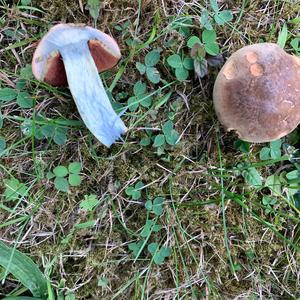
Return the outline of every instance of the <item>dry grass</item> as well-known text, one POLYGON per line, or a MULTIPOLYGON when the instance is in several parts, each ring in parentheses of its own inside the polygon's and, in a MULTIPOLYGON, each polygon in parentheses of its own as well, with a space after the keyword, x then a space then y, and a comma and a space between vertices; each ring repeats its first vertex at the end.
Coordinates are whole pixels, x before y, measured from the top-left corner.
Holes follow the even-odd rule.
MULTIPOLYGON (((252 213, 269 223, 288 240, 299 243, 299 216, 282 202, 276 210, 285 214, 266 215, 260 201, 264 192, 254 193, 232 169, 236 162, 245 160, 245 156, 233 147, 235 137, 220 130, 212 106, 212 88, 217 71, 215 67, 202 82, 192 79, 184 83, 177 82, 171 88, 174 92, 169 102, 157 111, 147 115, 145 109, 139 110, 137 117, 129 113, 123 118, 130 128, 124 143, 117 143, 109 150, 95 142, 84 127, 74 127, 69 131, 67 144, 61 147, 43 140, 23 139, 18 119, 6 120, 1 131, 11 149, 9 155, 0 158, 0 193, 4 192, 3 180, 11 175, 30 186, 29 195, 17 204, 0 201, 14 211, 0 207, 0 236, 2 240, 10 244, 18 243, 18 249, 33 256, 42 268, 53 262, 50 278, 54 288, 58 287, 61 281, 65 282, 65 291, 75 291, 77 299, 294 299, 299 297, 299 253, 274 233, 265 223, 261 223, 252 213), (145 201, 161 195, 167 199, 164 213, 158 221, 164 228, 149 240, 158 241, 172 249, 172 255, 159 267, 144 253, 135 263, 127 244, 135 240, 146 219, 145 201), (183 134, 181 143, 167 153, 168 159, 161 160, 152 147, 140 147, 139 142, 145 135, 142 127, 160 128, 172 110, 171 106, 177 99, 182 105, 175 115, 175 128, 183 134), (52 183, 42 175, 60 164, 67 164, 73 161, 81 161, 83 183, 66 194, 56 191, 52 183), (92 215, 79 209, 79 204, 87 194, 96 194, 101 203, 92 215), (125 189, 142 180, 147 186, 140 201, 132 201, 125 193, 125 189), (96 218, 98 223, 92 228, 73 231, 74 225, 96 218), (16 222, 3 228, 1 224, 23 216, 30 216, 26 222, 16 222), (228 241, 230 254, 236 270, 231 272, 226 247, 228 241), (98 278, 107 278, 108 284, 104 287, 97 287, 98 278), (224 169, 220 168, 218 145, 222 148, 221 159, 224 169), (225 212, 227 235, 224 235, 223 212, 225 212), (239 198, 248 208, 242 207, 234 197, 239 198), (145 117, 140 123, 135 122, 141 116, 145 117), (225 192, 225 201, 223 209, 221 203, 225 192)), ((155 12, 159 15, 159 28, 155 40, 149 47, 133 54, 112 93, 131 91, 134 83, 141 78, 135 66, 135 61, 142 61, 149 50, 158 47, 162 48, 159 70, 168 83, 175 79, 166 62, 167 57, 185 47, 185 41, 170 25, 172 19, 185 15, 194 19, 193 33, 200 33, 198 20, 200 11, 209 4, 204 1, 158 0, 154 1, 140 1, 103 0, 98 27, 114 36, 121 46, 123 56, 122 65, 130 55, 131 49, 124 40, 130 37, 145 42, 153 29, 155 12), (131 22, 126 33, 117 31, 114 26, 127 21, 131 22), (164 46, 171 37, 177 41, 171 49, 164 46)), ((19 10, 12 4, 0 14, 3 21, 0 28, 0 87, 15 87, 22 67, 30 63, 36 42, 51 24, 69 22, 93 24, 83 1, 79 0, 33 1, 33 6, 45 12, 19 10), (24 44, 8 50, 17 41, 4 34, 8 29, 18 31, 24 44)), ((275 42, 283 22, 298 16, 299 1, 241 1, 220 1, 223 6, 233 11, 235 21, 229 26, 215 28, 225 57, 243 45, 262 41, 275 42)), ((32 117, 33 113, 42 113, 49 118, 80 119, 68 90, 55 90, 31 80, 26 88, 36 98, 37 104, 34 111, 18 108, 13 102, 1 108, 3 116, 32 117)), ((0 289, 1 297, 19 285, 12 277, 0 289)), ((274 165, 262 168, 265 174, 271 174, 283 165, 274 165)), ((254 163, 257 159, 258 146, 253 146, 249 157, 254 163)), ((115 68, 107 77, 106 82, 109 87, 119 68, 115 68)), ((157 87, 148 82, 148 90, 156 91, 157 87)), ((295 35, 300 34, 295 25, 290 31, 295 35)))

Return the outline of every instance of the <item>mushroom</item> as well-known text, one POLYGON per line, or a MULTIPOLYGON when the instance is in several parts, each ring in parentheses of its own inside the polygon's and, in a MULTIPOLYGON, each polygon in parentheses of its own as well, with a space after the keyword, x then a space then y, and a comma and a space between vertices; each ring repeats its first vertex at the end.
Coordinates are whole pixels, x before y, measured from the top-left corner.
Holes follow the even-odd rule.
POLYGON ((219 73, 215 82, 213 94, 214 106, 219 120, 225 127, 229 131, 233 130, 236 131, 240 139, 251 142, 261 143, 276 140, 286 135, 295 129, 300 121, 300 58, 288 54, 277 45, 272 43, 261 43, 244 47, 233 54, 227 61, 219 73))
POLYGON ((36 79, 55 86, 63 86, 68 83, 71 93, 74 99, 79 112, 86 126, 101 143, 108 147, 118 139, 127 129, 123 122, 113 109, 100 78, 97 72, 111 68, 117 63, 121 56, 119 47, 114 39, 108 35, 91 27, 80 24, 60 24, 51 28, 49 32, 42 38, 33 56, 32 67, 33 73, 36 79))

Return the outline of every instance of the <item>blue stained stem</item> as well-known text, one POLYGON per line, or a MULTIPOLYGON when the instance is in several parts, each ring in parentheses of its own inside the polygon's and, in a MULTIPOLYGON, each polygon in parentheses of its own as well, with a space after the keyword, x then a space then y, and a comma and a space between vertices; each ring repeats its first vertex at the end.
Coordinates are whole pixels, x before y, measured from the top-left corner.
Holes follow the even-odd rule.
POLYGON ((82 119, 87 127, 99 141, 108 147, 118 139, 120 138, 121 134, 125 133, 127 129, 123 122, 113 109, 102 82, 89 49, 87 41, 78 41, 80 42, 67 44, 58 49, 63 59, 68 81, 69 87, 82 119))

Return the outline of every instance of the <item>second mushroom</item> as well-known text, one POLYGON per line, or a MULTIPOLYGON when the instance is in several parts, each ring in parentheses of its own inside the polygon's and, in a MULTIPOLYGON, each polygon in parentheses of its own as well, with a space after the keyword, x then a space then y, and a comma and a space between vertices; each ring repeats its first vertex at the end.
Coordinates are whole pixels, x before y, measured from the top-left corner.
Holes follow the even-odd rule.
POLYGON ((225 126, 228 131, 234 130, 242 140, 259 143, 276 140, 286 135, 296 128, 300 122, 300 59, 287 53, 277 45, 272 43, 262 43, 244 47, 233 54, 227 61, 219 73, 215 83, 213 95, 215 109, 220 122, 225 126))

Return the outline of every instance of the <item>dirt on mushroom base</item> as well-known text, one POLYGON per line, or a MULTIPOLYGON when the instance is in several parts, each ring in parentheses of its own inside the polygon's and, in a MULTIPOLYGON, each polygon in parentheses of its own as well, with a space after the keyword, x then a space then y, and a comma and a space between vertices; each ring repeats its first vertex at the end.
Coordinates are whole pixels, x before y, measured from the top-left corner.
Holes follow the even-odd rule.
MULTIPOLYGON (((159 178, 165 179, 170 173, 156 165, 159 164, 170 170, 176 169, 185 155, 195 163, 186 162, 172 179, 174 202, 183 206, 175 214, 170 209, 162 220, 164 227, 176 230, 167 234, 173 253, 163 266, 153 266, 146 285, 146 291, 157 294, 156 299, 176 290, 176 284, 187 284, 178 294, 183 295, 193 281, 195 290, 200 294, 206 289, 200 286, 203 280, 197 268, 202 266, 212 283, 217 295, 230 298, 252 291, 257 280, 263 289, 269 289, 275 297, 280 293, 269 270, 282 274, 283 264, 289 265, 283 254, 283 260, 274 265, 278 254, 286 250, 283 244, 247 213, 241 219, 241 208, 230 201, 226 209, 227 224, 232 240, 231 251, 234 260, 242 266, 238 277, 247 279, 237 282, 229 271, 224 239, 224 234, 218 202, 220 197, 219 186, 219 176, 206 176, 207 169, 219 167, 215 128, 211 127, 215 122, 210 93, 212 89, 214 73, 202 82, 206 95, 202 94, 200 87, 192 91, 189 113, 183 105, 177 127, 179 132, 186 130, 182 146, 171 152, 171 162, 161 161, 150 147, 141 150, 137 143, 126 143, 120 156, 117 145, 110 150, 101 147, 90 150, 90 140, 75 130, 70 133, 67 145, 62 148, 51 144, 51 152, 45 141, 37 144, 38 157, 33 161, 31 141, 21 146, 13 157, 2 162, 16 175, 24 174, 18 179, 28 180, 25 174, 33 173, 37 162, 49 169, 58 164, 82 160, 85 172, 84 183, 69 194, 59 194, 46 179, 40 186, 33 186, 32 195, 40 195, 41 208, 28 227, 29 231, 24 244, 19 249, 36 257, 44 256, 50 261, 56 254, 59 259, 50 277, 56 285, 63 277, 69 289, 83 285, 75 291, 78 299, 111 299, 112 295, 108 288, 97 287, 98 278, 106 278, 113 293, 149 265, 149 261, 140 261, 134 265, 126 244, 133 239, 119 221, 124 216, 128 228, 136 233, 145 223, 146 212, 143 206, 119 199, 112 202, 108 198, 95 214, 100 220, 97 229, 86 229, 71 236, 65 245, 61 241, 67 237, 74 225, 88 220, 87 215, 78 209, 78 204, 86 194, 95 193, 100 196, 108 191, 112 197, 120 190, 116 185, 125 186, 134 176, 146 183, 154 183, 148 188, 149 198, 163 194, 170 196, 169 186, 154 182, 159 178), (188 230, 191 238, 187 244, 179 229, 179 223, 188 230), (204 205, 194 204, 195 200, 216 201, 217 204, 204 205), (202 265, 195 264, 191 254, 202 259, 202 265), (174 275, 170 270, 178 270, 178 282, 174 281, 174 275), (110 161, 105 159, 113 155, 119 155, 117 159, 110 161), (249 270, 259 270, 259 274, 254 273, 248 278, 249 270), (182 204, 182 199, 192 187, 193 189, 182 204), (180 260, 179 248, 183 250, 184 260, 180 260), (252 251, 256 254, 254 258, 246 256, 252 251), (247 225, 245 232, 241 232, 245 224, 247 225)), ((276 11, 280 11, 281 18, 288 19, 296 14, 296 8, 290 4, 283 4, 283 10, 278 6, 270 7, 269 15, 262 11, 263 2, 256 1, 246 8, 245 15, 240 24, 240 30, 246 27, 251 39, 270 38, 270 28, 267 21, 257 30, 257 24, 260 19, 273 18, 276 11)), ((49 1, 43 1, 47 14, 44 21, 92 22, 87 13, 81 15, 78 1, 66 1, 53 1, 51 10, 49 1)), ((132 1, 104 1, 105 9, 101 14, 108 20, 118 21, 108 6, 113 10, 123 7, 128 9, 118 10, 120 20, 135 20, 137 10, 132 1)), ((70 119, 77 118, 75 106, 70 98, 62 97, 52 105, 45 106, 44 113, 49 117, 55 117, 59 113, 70 119)), ((142 61, 147 50, 138 54, 130 64, 124 76, 115 89, 116 93, 129 88, 141 77, 135 67, 135 61, 142 61)), ((160 10, 163 28, 168 22, 160 5, 148 0, 147 13, 141 19, 141 40, 147 37, 152 27, 151 21, 155 11, 160 10)), ((229 135, 221 138, 224 165, 233 166, 239 158, 237 151, 232 148, 234 136, 229 135)), ((227 29, 218 33, 222 41, 230 40, 229 52, 238 48, 245 42, 240 36, 227 29)), ((0 230, 0 237, 12 241, 17 238, 19 227, 15 225, 0 230)), ((139 300, 143 282, 137 284, 125 291, 122 296, 139 300)), ((7 136, 12 143, 16 134, 15 123, 1 130, 1 135, 7 136)), ((246 193, 243 181, 232 176, 229 180, 236 186, 235 192, 246 193)), ((170 109, 168 105, 159 114, 156 120, 151 122, 159 123, 164 120, 170 109)), ((289 283, 284 283, 287 289, 295 290, 296 277, 291 276, 289 283)), ((138 141, 144 134, 140 131, 131 132, 131 141, 138 141)), ((180 10, 179 3, 174 2, 168 12, 173 15, 180 10)), ((39 93, 45 94, 45 103, 52 94, 40 89, 39 93)), ((259 200, 256 194, 249 196, 249 203, 259 200)), ((230 9, 239 11, 242 1, 238 2, 230 9)), ((161 67, 168 80, 173 80, 173 76, 161 67)), ((126 58, 130 50, 124 43, 123 52, 126 58)), ((13 290, 13 281, 7 281, 7 290, 13 290)), ((0 224, 4 223, 7 215, 0 214, 0 224)), ((190 93, 194 87, 187 84, 186 93, 190 93)), ((152 46, 163 47, 163 39, 152 46)), ((164 1, 168 8, 172 1, 164 1)), ((135 28, 132 24, 129 31, 134 32, 135 28)), ((14 70, 15 64, 11 63, 10 70, 14 70)), ((114 29, 108 22, 107 28, 114 29)), ((114 30, 117 40, 119 34, 114 30)))

